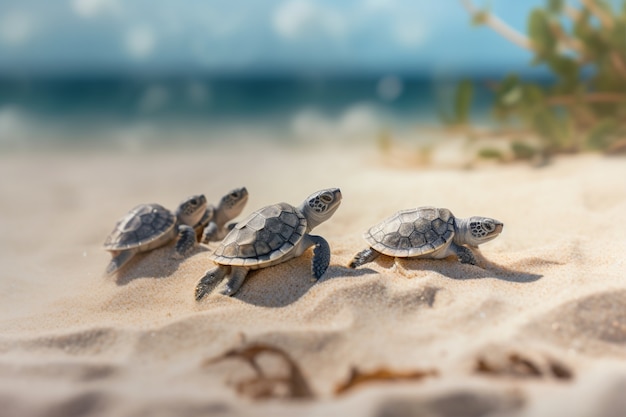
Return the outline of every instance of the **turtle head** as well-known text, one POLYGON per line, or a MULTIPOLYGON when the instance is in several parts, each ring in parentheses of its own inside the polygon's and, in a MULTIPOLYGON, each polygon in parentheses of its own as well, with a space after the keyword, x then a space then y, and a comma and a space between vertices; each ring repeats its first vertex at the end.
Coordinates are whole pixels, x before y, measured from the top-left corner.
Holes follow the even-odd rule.
POLYGON ((307 197, 306 199, 299 208, 306 218, 308 223, 308 230, 311 230, 318 225, 330 218, 338 208, 342 199, 341 191, 337 188, 331 188, 316 192, 307 197))
POLYGON ((220 215, 224 220, 224 223, 238 216, 243 210, 248 200, 248 190, 243 186, 242 188, 237 188, 232 190, 221 199, 217 208, 220 215))
POLYGON ((458 221, 460 228, 458 235, 454 237, 462 238, 464 241, 459 243, 468 245, 474 247, 487 242, 497 237, 503 231, 503 223, 495 219, 486 217, 475 216, 458 221))
POLYGON ((207 202, 205 195, 200 194, 189 197, 179 204, 176 214, 180 223, 192 226, 196 225, 202 218, 206 210, 207 202))

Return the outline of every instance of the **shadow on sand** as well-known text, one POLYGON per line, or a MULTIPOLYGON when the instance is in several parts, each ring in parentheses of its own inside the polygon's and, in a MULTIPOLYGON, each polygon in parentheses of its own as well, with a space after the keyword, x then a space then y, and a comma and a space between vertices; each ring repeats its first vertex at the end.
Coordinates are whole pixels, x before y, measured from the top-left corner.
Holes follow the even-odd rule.
MULTIPOLYGON (((348 277, 362 276, 375 273, 373 269, 365 268, 356 270, 338 265, 330 265, 323 277, 317 282, 313 281, 310 274, 310 263, 291 261, 286 263, 250 272, 243 285, 234 297, 246 303, 258 306, 279 308, 287 306, 297 301, 316 285, 322 282, 348 277)), ((224 281, 214 285, 208 298, 214 296, 216 290, 224 281)))
MULTIPOLYGON (((376 261, 381 267, 390 268, 395 264, 401 274, 403 270, 408 271, 432 271, 452 279, 463 280, 493 278, 509 282, 522 283, 528 283, 536 281, 543 277, 543 275, 526 271, 503 266, 492 262, 483 257, 478 251, 474 251, 479 265, 474 265, 462 264, 452 257, 443 260, 425 259, 406 259, 386 257, 379 257, 376 261)), ((516 263, 521 266, 528 265, 537 259, 529 259, 516 263)), ((548 261, 542 260, 540 261, 545 263, 548 261)))
POLYGON ((138 254, 114 276, 117 286, 124 286, 136 279, 143 278, 155 278, 160 279, 169 277, 175 273, 186 259, 197 254, 209 251, 210 249, 202 245, 196 246, 190 254, 185 257, 177 257, 173 245, 169 245, 164 247, 156 249, 146 253, 142 253, 138 254))

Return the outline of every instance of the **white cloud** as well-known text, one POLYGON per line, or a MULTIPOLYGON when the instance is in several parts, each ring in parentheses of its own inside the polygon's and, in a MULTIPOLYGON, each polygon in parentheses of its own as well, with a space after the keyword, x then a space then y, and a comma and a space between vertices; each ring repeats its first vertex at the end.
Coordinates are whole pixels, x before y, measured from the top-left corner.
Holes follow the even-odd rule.
POLYGON ((128 53, 134 58, 141 59, 145 58, 152 54, 156 45, 156 37, 153 31, 149 27, 143 26, 134 26, 127 32, 125 40, 128 53))
POLYGON ((272 20, 274 31, 286 39, 293 40, 305 38, 315 39, 324 41, 324 36, 344 40, 352 38, 356 40, 365 33, 374 32, 402 48, 411 49, 421 46, 428 40, 435 24, 433 20, 439 22, 442 12, 429 0, 396 1, 392 0, 367 0, 349 5, 339 2, 333 5, 325 5, 313 0, 286 0, 275 9, 272 20))
MULTIPOLYGON (((449 10, 444 7, 440 2, 432 2, 432 0, 411 0, 407 1, 385 0, 366 0, 363 4, 363 13, 370 18, 382 23, 377 30, 384 30, 397 45, 411 49, 424 44, 432 32, 434 27, 441 24, 443 20, 448 19, 449 10)), ((368 20, 369 25, 373 24, 373 20, 368 20)))
POLYGON ((427 40, 428 36, 428 26, 418 21, 412 20, 399 20, 393 27, 392 31, 393 37, 400 45, 408 47, 414 47, 419 46, 427 40))
POLYGON ((32 37, 35 32, 35 22, 31 15, 28 14, 21 11, 10 11, 3 16, 0 20, 0 38, 3 43, 11 45, 20 45, 25 43, 32 37))
POLYGON ((335 10, 324 7, 309 0, 289 0, 278 7, 275 11, 273 17, 273 26, 276 32, 285 38, 292 39, 300 37, 307 34, 313 34, 317 35, 322 34, 338 37, 344 34, 346 30, 347 23, 343 16, 335 10))
POLYGON ((106 13, 115 13, 121 11, 121 5, 118 0, 71 0, 71 6, 73 11, 78 15, 85 18, 91 18, 106 13))

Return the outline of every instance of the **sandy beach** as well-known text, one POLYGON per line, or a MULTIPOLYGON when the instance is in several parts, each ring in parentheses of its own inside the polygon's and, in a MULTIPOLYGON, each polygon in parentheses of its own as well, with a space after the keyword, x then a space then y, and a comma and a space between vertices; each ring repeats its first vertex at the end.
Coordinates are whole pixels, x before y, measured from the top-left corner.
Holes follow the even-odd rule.
POLYGON ((616 417, 626 415, 626 263, 626 160, 592 155, 562 157, 539 169, 524 163, 504 165, 484 164, 468 170, 460 167, 396 167, 373 150, 336 147, 240 146, 127 152, 19 152, 0 155, 0 412, 1 416, 332 416, 570 416, 616 417), (314 230, 332 245, 332 263, 320 282, 310 283, 311 250, 295 260, 251 273, 239 292, 231 298, 213 294, 196 303, 194 285, 212 264, 208 258, 216 244, 198 246, 189 258, 175 259, 173 244, 139 256, 115 277, 103 276, 111 256, 101 246, 117 220, 136 204, 156 202, 172 209, 186 196, 203 192, 213 204, 228 190, 246 185, 251 197, 240 219, 259 207, 282 201, 297 205, 309 194, 321 188, 340 187, 344 201, 334 217, 314 230), (455 260, 379 260, 354 271, 347 266, 354 254, 368 246, 360 235, 368 228, 398 210, 427 205, 448 208, 457 216, 485 215, 501 220, 505 226, 502 235, 481 247, 479 266, 463 265, 455 260))

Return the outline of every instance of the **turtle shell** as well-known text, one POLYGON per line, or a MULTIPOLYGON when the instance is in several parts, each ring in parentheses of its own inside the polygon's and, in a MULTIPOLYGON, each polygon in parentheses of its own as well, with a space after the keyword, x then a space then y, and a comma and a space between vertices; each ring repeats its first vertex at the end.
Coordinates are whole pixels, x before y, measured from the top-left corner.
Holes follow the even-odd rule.
POLYGON ((107 238, 104 244, 105 249, 110 250, 122 250, 129 249, 140 246, 147 245, 161 237, 172 229, 176 222, 176 217, 173 213, 162 206, 157 204, 141 204, 130 211, 121 219, 117 223, 114 229, 107 238))
POLYGON ((373 249, 386 255, 394 257, 411 257, 430 254, 451 241, 454 235, 455 225, 455 216, 448 210, 443 208, 427 207, 418 208, 400 211, 370 229, 363 235, 373 249))
POLYGON ((292 206, 286 203, 279 203, 259 209, 237 224, 234 228, 223 240, 212 255, 212 259, 218 264, 227 265, 246 266, 256 268, 260 268, 281 262, 285 256, 291 252, 302 239, 306 231, 307 221, 303 214, 292 206))

